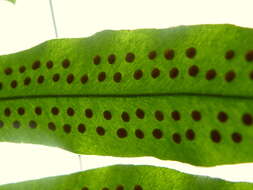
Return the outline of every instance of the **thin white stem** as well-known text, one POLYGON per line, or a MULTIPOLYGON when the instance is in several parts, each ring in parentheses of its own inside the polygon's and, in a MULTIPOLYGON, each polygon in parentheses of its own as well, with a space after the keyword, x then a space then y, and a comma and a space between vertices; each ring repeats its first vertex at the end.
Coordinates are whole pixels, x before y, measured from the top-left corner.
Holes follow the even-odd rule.
POLYGON ((58 34, 56 22, 54 14, 54 12, 52 0, 49 0, 49 1, 51 12, 53 24, 55 33, 55 37, 58 38, 58 34))
POLYGON ((83 170, 82 163, 81 155, 78 155, 79 161, 80 170, 83 170))

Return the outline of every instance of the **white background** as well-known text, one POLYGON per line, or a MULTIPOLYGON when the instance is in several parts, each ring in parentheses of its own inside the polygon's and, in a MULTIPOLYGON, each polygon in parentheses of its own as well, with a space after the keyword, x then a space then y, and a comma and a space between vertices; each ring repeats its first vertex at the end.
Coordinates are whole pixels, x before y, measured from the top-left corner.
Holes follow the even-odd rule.
MULTIPOLYGON (((148 28, 166 28, 172 26, 197 24, 220 23, 228 23, 253 28, 253 0, 247 0, 172 0, 75 0, 53 0, 53 2, 59 38, 74 37, 87 37, 99 31, 107 29, 125 29, 148 28)), ((21 144, 7 143, 0 143, 0 184, 8 183, 50 176, 61 175, 79 171, 80 169, 78 156, 72 153, 57 148, 21 144)), ((55 37, 52 19, 48 0, 17 0, 16 6, 4 0, 0 0, 0 55, 12 53, 32 47, 42 42, 55 37)), ((86 156, 82 156, 82 170, 120 163, 127 164, 143 164, 156 165, 174 168, 189 173, 213 176, 233 181, 248 181, 253 182, 253 164, 242 164, 235 166, 222 166, 210 168, 202 168, 180 163, 168 161, 163 161, 148 157, 146 158, 121 158, 86 156)))

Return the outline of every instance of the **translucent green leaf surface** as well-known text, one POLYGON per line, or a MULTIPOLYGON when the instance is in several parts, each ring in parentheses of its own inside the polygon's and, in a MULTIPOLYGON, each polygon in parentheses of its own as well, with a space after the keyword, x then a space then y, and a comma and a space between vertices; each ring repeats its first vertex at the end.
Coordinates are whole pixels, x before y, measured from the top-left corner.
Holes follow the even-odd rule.
POLYGON ((205 97, 187 96, 163 96, 161 97, 133 97, 129 98, 109 97, 102 97, 48 98, 40 98, 9 100, 0 101, 0 112, 3 114, 0 122, 0 129, 1 133, 0 140, 7 142, 21 142, 41 144, 60 147, 76 153, 119 156, 154 156, 161 159, 170 160, 176 160, 189 163, 196 165, 211 165, 246 162, 252 161, 253 157, 252 149, 253 143, 252 139, 253 135, 252 126, 247 123, 243 118, 248 118, 247 113, 251 113, 253 106, 251 100, 245 100, 230 98, 205 97))
POLYGON ((16 0, 6 0, 13 3, 16 3, 16 0))
POLYGON ((248 190, 253 189, 253 184, 247 183, 237 183, 225 181, 219 179, 200 176, 190 175, 166 168, 149 166, 118 165, 100 168, 99 168, 86 171, 63 176, 52 177, 24 182, 0 186, 1 190, 66 190, 115 190, 150 190, 148 189, 157 190, 187 190, 191 189, 198 190, 212 190, 216 189, 223 190, 248 190))
POLYGON ((231 25, 196 25, 194 26, 182 26, 166 29, 146 29, 113 31, 109 30, 100 32, 88 38, 51 40, 25 51, 10 55, 0 57, 2 73, 1 81, 2 89, 1 97, 7 97, 37 95, 105 95, 111 94, 116 95, 148 94, 152 95, 159 94, 185 93, 198 94, 241 96, 252 96, 253 92, 252 86, 253 80, 252 68, 253 54, 253 29, 242 28, 231 25), (41 74, 46 80, 41 84, 36 81, 41 74), (26 77, 30 77, 32 82, 27 85, 23 84, 26 77))
POLYGON ((88 38, 51 40, 25 51, 0 57, 0 111, 1 115, 0 126, 0 141, 9 142, 22 142, 57 146, 79 154, 88 154, 120 156, 152 156, 166 160, 176 160, 197 165, 207 166, 246 162, 253 162, 253 155, 251 148, 253 144, 252 116, 253 72, 253 30, 230 25, 196 25, 194 26, 182 26, 165 29, 146 29, 113 31, 109 30, 100 32, 88 38))

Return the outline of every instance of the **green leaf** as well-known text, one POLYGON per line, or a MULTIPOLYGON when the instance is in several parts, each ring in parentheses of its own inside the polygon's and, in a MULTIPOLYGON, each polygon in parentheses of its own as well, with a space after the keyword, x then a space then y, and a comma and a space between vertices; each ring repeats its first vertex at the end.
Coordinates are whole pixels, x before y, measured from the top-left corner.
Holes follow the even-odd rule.
POLYGON ((201 166, 210 166, 222 164, 231 164, 253 161, 253 154, 251 150, 253 145, 252 113, 253 107, 252 97, 253 93, 253 30, 232 25, 206 25, 182 26, 165 29, 147 29, 112 31, 106 30, 86 38, 50 40, 28 50, 0 57, 1 76, 0 105, 1 118, 0 141, 32 143, 60 147, 79 154, 106 155, 125 157, 153 156, 165 160, 175 160, 201 166))
POLYGON ((83 190, 92 189, 96 190, 115 189, 126 189, 145 190, 149 189, 156 190, 168 190, 172 189, 181 190, 185 190, 189 189, 200 190, 204 189, 207 190, 221 189, 226 190, 248 190, 253 189, 253 184, 248 183, 230 182, 214 178, 186 174, 173 170, 161 167, 145 166, 123 165, 116 165, 112 166, 94 169, 86 171, 63 176, 52 177, 13 184, 9 184, 0 186, 1 190, 50 190, 65 190, 69 189, 74 190, 83 190))
POLYGON ((6 0, 13 3, 16 3, 16 0, 6 0))

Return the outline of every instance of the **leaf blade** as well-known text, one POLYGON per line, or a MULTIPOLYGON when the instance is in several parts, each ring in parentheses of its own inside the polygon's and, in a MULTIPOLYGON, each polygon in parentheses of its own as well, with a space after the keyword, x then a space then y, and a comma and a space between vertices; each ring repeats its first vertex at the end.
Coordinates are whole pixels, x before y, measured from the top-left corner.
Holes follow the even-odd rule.
POLYGON ((182 190, 189 189, 189 185, 193 190, 204 189, 211 190, 216 189, 237 190, 235 189, 246 190, 253 189, 253 184, 249 183, 241 182, 234 183, 214 178, 192 175, 179 172, 178 171, 160 167, 148 166, 119 165, 118 165, 94 169, 86 171, 63 176, 52 177, 24 182, 13 184, 9 184, 0 186, 0 190, 9 190, 16 189, 23 190, 27 189, 31 190, 54 189, 54 190, 69 189, 78 190, 87 188, 90 189, 102 189, 106 187, 110 189, 115 189, 121 185, 124 189, 133 189, 138 187, 138 189, 149 189, 158 190, 173 189, 182 190))
POLYGON ((0 95, 4 126, 1 130, 5 135, 0 137, 1 141, 21 142, 43 144, 61 147, 80 154, 91 154, 121 156, 152 156, 162 159, 171 159, 198 165, 206 166, 244 162, 251 162, 253 158, 250 148, 252 144, 252 93, 251 62, 248 53, 252 47, 253 41, 253 30, 229 25, 197 25, 195 26, 183 26, 166 29, 151 29, 112 31, 108 30, 96 34, 88 38, 51 40, 28 50, 13 54, 0 57, 1 68, 4 73, 0 79, 2 86, 0 95), (231 47, 235 53, 233 59, 224 57, 231 47), (35 106, 43 106, 43 115, 35 112, 35 106), (149 52, 155 50, 158 56, 154 59, 150 59, 149 52), (234 77, 228 71, 232 68, 237 71, 234 77), (78 131, 80 123, 83 131, 85 125, 87 133, 78 131), (26 110, 26 114, 18 113, 20 107, 26 110), (33 129, 31 122, 37 122, 37 128, 33 129), (170 51, 166 48, 174 48, 174 54, 170 51), (194 69, 193 65, 199 66, 199 70, 194 69), (174 70, 175 66, 179 70, 179 74, 174 70), (52 111, 53 107, 57 107, 58 111, 52 111), (145 119, 140 117, 145 111, 145 119), (196 48, 194 57, 194 51, 191 46, 196 48), (143 71, 135 74, 138 69, 143 71), (68 113, 68 107, 73 109, 68 113), (113 59, 112 53, 117 56, 113 59))

